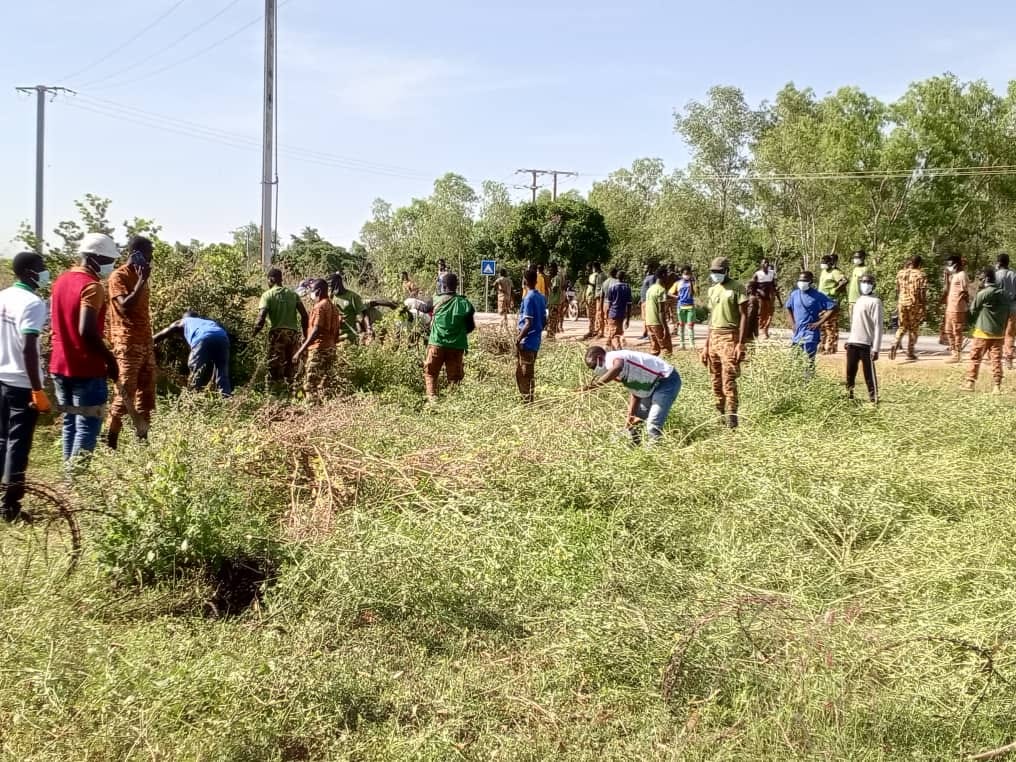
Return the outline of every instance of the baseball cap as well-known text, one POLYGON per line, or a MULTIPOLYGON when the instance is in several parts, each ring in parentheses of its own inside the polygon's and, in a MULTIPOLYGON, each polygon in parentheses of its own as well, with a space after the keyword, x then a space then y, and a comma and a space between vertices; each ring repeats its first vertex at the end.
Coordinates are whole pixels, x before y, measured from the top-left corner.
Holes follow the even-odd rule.
POLYGON ((725 257, 718 257, 713 259, 710 265, 710 271, 719 272, 728 270, 730 265, 729 259, 725 257))
POLYGON ((107 235, 99 233, 92 233, 84 235, 79 244, 79 255, 91 254, 95 256, 108 258, 115 261, 119 256, 119 251, 112 238, 107 235))

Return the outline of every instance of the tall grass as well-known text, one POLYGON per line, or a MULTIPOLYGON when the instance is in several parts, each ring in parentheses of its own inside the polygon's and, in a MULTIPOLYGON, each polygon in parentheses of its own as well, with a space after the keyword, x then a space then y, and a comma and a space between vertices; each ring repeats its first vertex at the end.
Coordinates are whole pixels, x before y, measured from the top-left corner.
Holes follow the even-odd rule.
POLYGON ((225 556, 251 541, 278 562, 259 602, 238 617, 209 617, 207 579, 188 574, 110 575, 118 553, 143 566, 112 517, 88 522, 89 555, 68 584, 0 578, 0 749, 11 759, 788 759, 951 759, 1016 739, 1016 505, 1011 443, 1016 417, 1011 397, 968 396, 890 378, 881 408, 848 404, 836 380, 821 376, 807 383, 781 350, 764 350, 746 366, 742 384, 744 427, 733 434, 716 423, 707 378, 690 354, 676 359, 685 383, 661 447, 631 450, 616 438, 626 403, 618 388, 582 396, 572 391, 587 375, 574 344, 546 348, 538 364, 538 403, 528 410, 516 402, 510 359, 484 350, 469 355, 466 384, 433 407, 423 407, 411 375, 421 356, 366 349, 349 358, 343 372, 354 395, 321 408, 294 410, 250 399, 218 411, 187 400, 160 413, 149 450, 98 456, 93 473, 103 486, 83 491, 113 513, 129 509, 147 532, 231 510, 243 535, 213 521, 205 546, 225 556), (171 462, 188 471, 174 502, 172 480, 136 482, 141 461, 157 475, 171 462), (400 380, 397 389, 377 393, 386 374, 400 380))

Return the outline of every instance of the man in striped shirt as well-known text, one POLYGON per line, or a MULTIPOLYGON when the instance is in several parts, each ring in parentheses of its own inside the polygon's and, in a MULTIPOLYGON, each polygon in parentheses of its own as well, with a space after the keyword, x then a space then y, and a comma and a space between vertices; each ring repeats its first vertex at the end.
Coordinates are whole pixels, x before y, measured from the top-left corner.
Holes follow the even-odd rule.
POLYGON ((603 347, 593 346, 586 352, 585 361, 588 368, 596 373, 597 377, 581 387, 580 391, 588 391, 614 381, 621 383, 629 393, 629 404, 626 431, 634 445, 640 444, 642 437, 639 425, 645 422, 649 445, 661 438, 664 423, 681 389, 681 379, 677 370, 662 359, 645 353, 629 350, 606 351, 603 347))

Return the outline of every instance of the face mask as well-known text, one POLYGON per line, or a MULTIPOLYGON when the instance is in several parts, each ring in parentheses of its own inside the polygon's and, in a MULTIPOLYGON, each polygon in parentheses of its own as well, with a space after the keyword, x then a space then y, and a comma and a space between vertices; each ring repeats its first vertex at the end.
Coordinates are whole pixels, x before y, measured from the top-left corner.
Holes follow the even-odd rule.
POLYGON ((868 283, 860 283, 860 290, 862 294, 867 295, 871 294, 874 288, 874 284, 868 283))
POLYGON ((824 270, 824 271, 829 269, 829 265, 824 263, 820 265, 821 269, 824 270))
POLYGON ((950 273, 954 273, 956 270, 955 266, 951 265, 947 265, 947 271, 950 273))
POLYGON ((602 376, 606 374, 607 370, 606 365, 597 365, 594 369, 594 373, 598 376, 602 376))
POLYGON ((99 277, 104 279, 109 277, 115 269, 115 263, 108 263, 100 266, 99 271, 99 277))
POLYGON ((797 285, 798 289, 802 291, 809 291, 812 285, 810 281, 798 281, 797 285))
POLYGON ((710 277, 711 281, 715 284, 719 284, 723 282, 726 277, 725 273, 717 273, 711 272, 710 277))
POLYGON ((51 280, 50 272, 48 270, 44 270, 37 273, 37 286, 39 288, 48 286, 50 284, 51 280))
POLYGON ((863 260, 859 258, 854 258, 853 261, 854 265, 860 266, 863 265, 863 260))

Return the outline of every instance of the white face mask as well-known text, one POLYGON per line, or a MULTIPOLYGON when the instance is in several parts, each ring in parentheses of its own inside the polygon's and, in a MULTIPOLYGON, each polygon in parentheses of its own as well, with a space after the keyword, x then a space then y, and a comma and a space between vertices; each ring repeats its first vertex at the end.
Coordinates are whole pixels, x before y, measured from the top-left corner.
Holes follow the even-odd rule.
POLYGON ((598 376, 602 376, 606 374, 607 370, 606 365, 598 365, 593 369, 594 373, 598 376))
POLYGON ((797 286, 799 290, 803 291, 807 291, 811 289, 812 283, 808 281, 798 281, 797 286))
POLYGON ((955 273, 956 269, 954 265, 948 265, 947 267, 947 271, 951 273, 955 273))
POLYGON ((820 266, 822 270, 828 270, 830 266, 828 264, 822 263, 820 266))
POLYGON ((870 283, 860 283, 860 292, 865 295, 868 295, 872 293, 874 288, 874 284, 870 283))
POLYGON ((864 265, 863 264, 863 260, 859 258, 853 258, 853 263, 858 266, 864 265))
POLYGON ((112 274, 115 269, 115 263, 108 263, 100 266, 99 271, 99 276, 102 278, 108 278, 112 274))
POLYGON ((50 272, 48 270, 44 270, 37 273, 37 281, 38 287, 45 287, 50 284, 51 280, 50 272))
POLYGON ((725 273, 720 273, 710 272, 710 278, 713 283, 718 284, 722 283, 726 277, 725 273))

